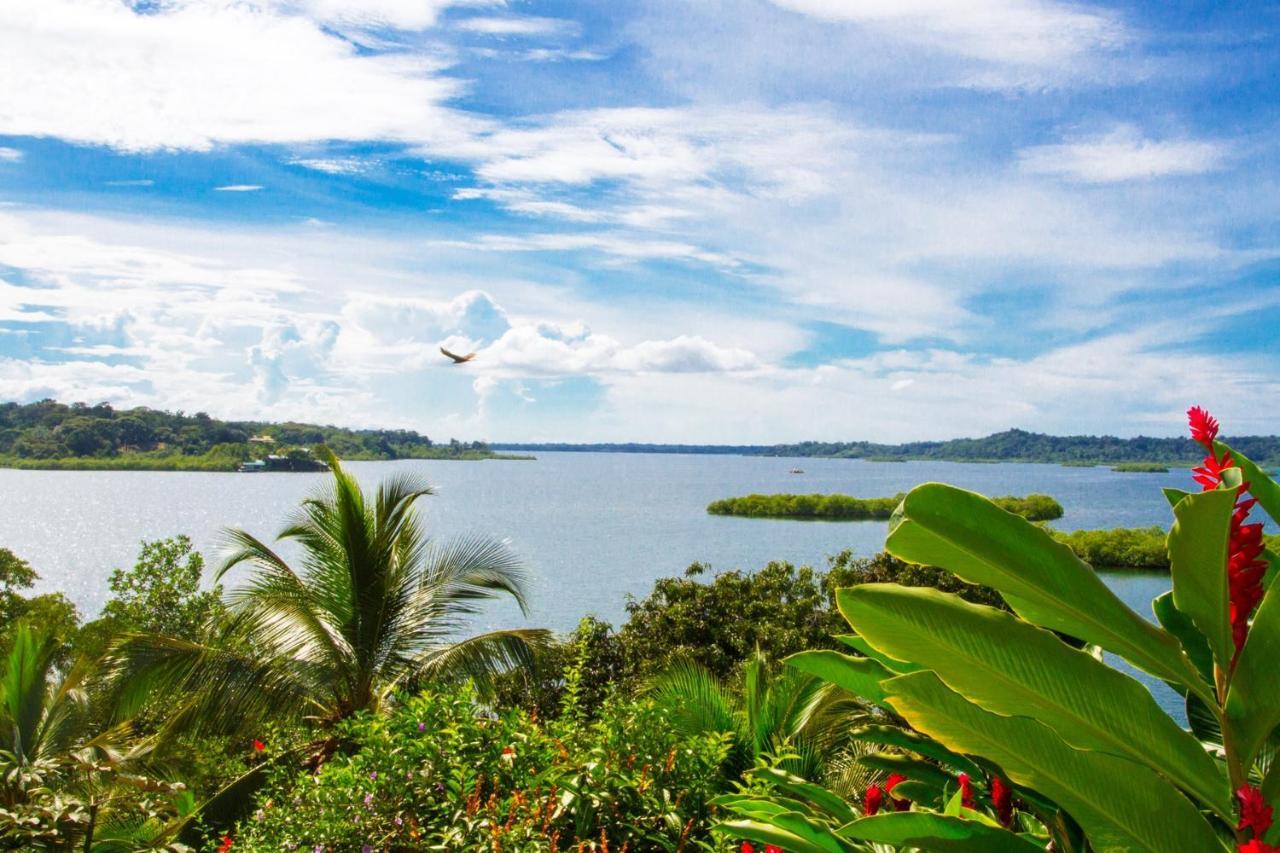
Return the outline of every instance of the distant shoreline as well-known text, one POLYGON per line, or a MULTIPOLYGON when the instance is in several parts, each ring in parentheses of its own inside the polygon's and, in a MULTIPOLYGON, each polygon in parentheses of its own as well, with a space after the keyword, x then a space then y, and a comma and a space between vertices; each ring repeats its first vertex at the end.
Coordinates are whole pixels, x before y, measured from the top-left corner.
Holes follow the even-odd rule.
MULTIPOLYGON (((1203 449, 1189 438, 1171 437, 1054 436, 1014 429, 979 438, 913 442, 893 445, 868 442, 808 442, 768 445, 732 445, 636 443, 531 443, 497 442, 490 445, 493 449, 523 452, 596 452, 759 456, 773 457, 861 459, 874 462, 937 461, 964 463, 1011 463, 1056 464, 1074 467, 1119 466, 1121 471, 1152 470, 1160 468, 1186 468, 1199 464, 1204 455, 1203 449)), ((1266 469, 1280 466, 1280 436, 1245 436, 1228 439, 1232 447, 1266 469)))

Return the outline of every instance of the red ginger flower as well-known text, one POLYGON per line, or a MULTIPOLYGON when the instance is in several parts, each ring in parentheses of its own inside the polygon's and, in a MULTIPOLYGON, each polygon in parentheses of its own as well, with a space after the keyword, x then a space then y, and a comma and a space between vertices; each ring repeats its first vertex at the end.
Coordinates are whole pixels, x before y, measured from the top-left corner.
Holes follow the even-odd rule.
POLYGON ((883 804, 883 792, 879 786, 872 784, 865 790, 863 806, 865 815, 870 816, 877 814, 883 804))
POLYGON ((884 793, 889 796, 894 807, 895 811, 905 811, 909 809, 911 805, 910 799, 892 797, 892 793, 894 789, 900 782, 907 781, 907 777, 893 772, 886 780, 883 786, 884 793))
POLYGON ((1276 853, 1280 849, 1266 843, 1256 838, 1249 841, 1241 843, 1237 849, 1238 853, 1276 853))
POLYGON ((961 803, 963 807, 971 809, 976 809, 976 804, 969 775, 965 773, 960 773, 957 778, 959 784, 961 795, 961 803))
POLYGON ((255 752, 260 752, 264 751, 266 747, 264 742, 258 739, 254 739, 252 745, 255 752))
POLYGON ((1272 825, 1273 817, 1273 809, 1265 800, 1259 789, 1251 786, 1245 785, 1236 791, 1236 795, 1240 803, 1240 817, 1236 830, 1241 831, 1248 829, 1252 830, 1254 837, 1259 838, 1265 834, 1272 825))
MULTIPOLYGON (((1262 538, 1263 524, 1244 524, 1257 500, 1246 496, 1249 486, 1246 481, 1238 488, 1238 499, 1231 520, 1228 558, 1229 614, 1234 644, 1238 654, 1247 636, 1250 616, 1263 596, 1262 580, 1268 564, 1260 558, 1264 547, 1262 538)), ((1223 485, 1223 472, 1235 465, 1228 451, 1218 456, 1213 443, 1218 434, 1219 423, 1201 407, 1193 407, 1187 412, 1192 438, 1206 447, 1208 454, 1201 466, 1193 469, 1193 478, 1207 492, 1223 485)))
POLYGON ((218 853, 228 853, 234 843, 232 837, 228 835, 224 835, 221 839, 221 843, 217 849, 218 853))
POLYGON ((1197 406, 1189 409, 1187 413, 1189 421, 1191 436, 1193 440, 1207 447, 1212 451, 1212 443, 1216 440, 1219 430, 1219 422, 1203 408, 1197 406))
POLYGON ((1013 808, 1011 791, 998 776, 993 776, 991 782, 991 797, 993 806, 1001 825, 1008 827, 1013 823, 1013 808))

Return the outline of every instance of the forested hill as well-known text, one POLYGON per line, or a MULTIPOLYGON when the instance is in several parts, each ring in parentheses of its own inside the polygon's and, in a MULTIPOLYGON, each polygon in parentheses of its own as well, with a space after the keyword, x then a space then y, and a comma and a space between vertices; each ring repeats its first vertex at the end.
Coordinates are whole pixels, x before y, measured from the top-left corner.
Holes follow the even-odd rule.
MULTIPOLYGON (((1013 429, 981 438, 906 443, 893 445, 868 442, 808 442, 768 446, 746 445, 572 444, 498 444, 496 448, 516 450, 679 453, 724 453, 773 456, 856 458, 876 460, 906 460, 1038 462, 1076 464, 1108 464, 1126 462, 1151 462, 1179 465, 1196 464, 1203 458, 1203 448, 1186 438, 1087 436, 1056 436, 1013 429)), ((1246 436, 1225 439, 1234 447, 1260 464, 1269 466, 1280 465, 1280 436, 1246 436)))
MULTIPOLYGON (((1056 436, 1013 429, 982 438, 910 443, 893 445, 864 442, 835 443, 809 442, 771 447, 763 453, 774 456, 807 456, 852 458, 1081 463, 1157 462, 1179 465, 1197 464, 1204 456, 1203 448, 1188 438, 1088 436, 1056 436)), ((1224 438, 1228 443, 1260 464, 1280 464, 1280 436, 1246 436, 1224 438)))
POLYGON ((65 404, 44 400, 25 405, 10 402, 0 404, 0 465, 27 467, 181 468, 229 470, 246 460, 276 453, 308 453, 315 445, 325 444, 341 459, 456 458, 484 458, 494 455, 482 442, 438 444, 412 430, 356 430, 294 422, 222 421, 203 413, 172 413, 145 408, 117 410, 108 405, 65 404))

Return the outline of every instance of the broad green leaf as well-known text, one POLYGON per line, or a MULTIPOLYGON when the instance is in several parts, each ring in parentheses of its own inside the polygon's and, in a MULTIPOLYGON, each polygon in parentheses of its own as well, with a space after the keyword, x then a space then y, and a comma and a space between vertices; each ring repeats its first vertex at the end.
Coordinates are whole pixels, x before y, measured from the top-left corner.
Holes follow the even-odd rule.
POLYGON ((872 647, 862 638, 855 634, 836 635, 836 639, 858 652, 862 655, 877 661, 887 669, 897 674, 903 674, 920 670, 920 667, 908 662, 898 661, 884 655, 872 647))
POLYGON ((1178 639, 1187 655, 1208 685, 1213 685, 1213 655, 1205 638, 1186 615, 1177 609, 1173 602, 1173 594, 1171 590, 1155 598, 1152 603, 1153 612, 1162 627, 1178 639))
POLYGON ((1173 683, 1185 683, 1210 701, 1214 697, 1183 653, 1176 639, 1128 608, 1070 548, 1053 540, 1047 531, 999 508, 979 494, 932 482, 913 489, 900 506, 886 543, 886 551, 906 561, 946 568, 965 581, 995 587, 1014 611, 1029 621, 1100 646, 1153 675, 1173 683))
POLYGON ((880 682, 895 675, 873 659, 855 657, 831 650, 812 650, 793 654, 785 659, 785 663, 798 670, 821 678, 855 695, 874 703, 882 702, 884 697, 880 682))
POLYGON ((1184 490, 1171 488, 1164 488, 1162 491, 1168 502, 1171 507, 1176 506, 1178 502, 1189 495, 1195 493, 1184 490))
POLYGON ((1229 616, 1227 569, 1231 517, 1235 507, 1236 492, 1225 489, 1217 489, 1187 496, 1174 507, 1175 520, 1168 538, 1174 605, 1192 621, 1207 640, 1217 662, 1224 670, 1230 665, 1234 652, 1229 616))
POLYGON ((842 823, 856 818, 856 814, 845 801, 833 793, 819 786, 775 768, 766 768, 755 771, 752 775, 818 807, 842 823))
POLYGON ((1100 752, 1073 748, 1040 722, 1024 717, 1007 717, 987 712, 947 688, 932 671, 894 677, 885 684, 892 706, 914 726, 957 751, 983 756, 997 764, 1012 782, 1041 792, 1066 810, 1085 830, 1095 851, 1153 851, 1157 853, 1178 853, 1226 850, 1194 805, 1162 777, 1134 761, 1100 752))
POLYGON ((998 714, 1027 716, 1041 721, 1073 746, 1109 752, 1148 765, 1198 797, 1225 818, 1234 811, 1228 783, 1199 742, 1163 712, 1145 686, 1083 652, 1069 647, 1051 633, 994 608, 971 604, 957 597, 929 588, 908 588, 893 584, 866 584, 837 592, 840 610, 865 640, 890 656, 907 658, 933 671, 947 686, 981 707, 998 714))
POLYGON ((1031 841, 1002 828, 991 826, 979 821, 923 812, 901 812, 865 817, 839 829, 837 833, 843 837, 883 844, 947 853, 951 851, 971 851, 975 853, 1044 853, 1044 844, 1031 841))
POLYGON ((1269 803, 1276 804, 1280 799, 1280 761, 1274 761, 1263 780, 1260 790, 1263 796, 1269 803))
POLYGON ((1227 695, 1226 711, 1238 754, 1246 767, 1252 763, 1262 742, 1280 722, 1280 677, 1277 673, 1277 664, 1280 660, 1280 587, 1272 585, 1264 596, 1255 615, 1245 643, 1238 656, 1227 695))
POLYGON ((832 830, 814 824, 802 815, 794 813, 780 813, 763 820, 738 820, 722 822, 717 828, 734 838, 776 845, 791 853, 844 853, 856 849, 835 835, 832 830))
POLYGON ((917 780, 907 780, 894 787, 893 797, 897 799, 905 799, 915 803, 928 804, 936 804, 940 799, 943 792, 941 787, 917 780))
POLYGON ((1280 486, 1262 468, 1245 456, 1222 442, 1215 442, 1215 449, 1219 455, 1224 452, 1229 453, 1234 466, 1240 469, 1243 479, 1249 483, 1249 491, 1275 523, 1280 524, 1280 486))
POLYGON ((896 773, 913 780, 920 781, 943 788, 948 784, 955 785, 954 775, 924 760, 901 754, 878 752, 858 756, 856 760, 861 765, 890 774, 896 773))
POLYGON ((950 766, 959 772, 965 772, 975 777, 982 772, 975 763, 966 757, 953 752, 937 742, 901 727, 888 725, 870 725, 855 730, 848 735, 853 740, 885 746, 891 746, 910 751, 950 766))

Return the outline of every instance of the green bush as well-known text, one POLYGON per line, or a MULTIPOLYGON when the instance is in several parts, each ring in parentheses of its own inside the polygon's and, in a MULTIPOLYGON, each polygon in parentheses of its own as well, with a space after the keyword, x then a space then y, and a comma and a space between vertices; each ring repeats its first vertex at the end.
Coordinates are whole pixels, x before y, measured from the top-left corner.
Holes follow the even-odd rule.
MULTIPOLYGON (((848 521, 889 519, 901 502, 903 495, 879 498, 859 498, 838 494, 752 494, 748 496, 718 500, 708 505, 707 513, 718 515, 779 518, 807 520, 835 520, 848 521)), ((1024 497, 1006 496, 992 499, 998 506, 1033 521, 1054 520, 1063 516, 1063 507, 1049 495, 1033 494, 1024 497)))
POLYGON ((1093 566, 1100 568, 1169 569, 1169 560, 1165 542, 1166 532, 1157 525, 1146 528, 1120 528, 1104 530, 1080 530, 1068 533, 1054 530, 1049 531, 1054 539, 1069 546, 1075 554, 1093 566))
POLYGON ((680 737, 651 702, 633 701, 607 705, 596 723, 579 723, 568 715, 560 721, 539 721, 520 711, 482 714, 470 693, 461 691, 423 694, 408 699, 389 716, 362 715, 343 724, 341 736, 352 748, 328 761, 315 775, 293 769, 274 770, 269 785, 258 795, 256 812, 233 831, 234 849, 356 851, 367 845, 374 849, 529 850, 566 849, 583 840, 593 849, 676 850, 693 839, 709 837, 709 800, 727 787, 721 769, 728 751, 725 737, 680 737))

